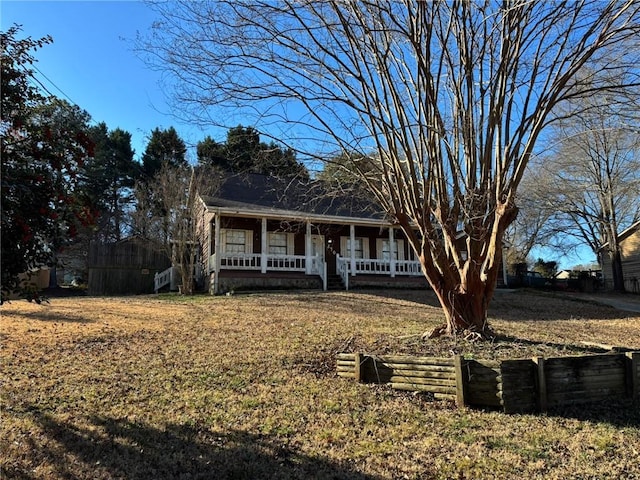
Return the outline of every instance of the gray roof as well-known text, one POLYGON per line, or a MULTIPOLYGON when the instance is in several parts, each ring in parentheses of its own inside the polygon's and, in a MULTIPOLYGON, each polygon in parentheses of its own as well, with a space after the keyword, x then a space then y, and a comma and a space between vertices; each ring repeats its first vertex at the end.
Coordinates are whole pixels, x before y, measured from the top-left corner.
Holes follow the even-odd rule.
POLYGON ((254 174, 225 176, 217 193, 211 196, 202 196, 204 203, 209 207, 216 207, 255 211, 284 211, 306 215, 357 218, 384 221, 385 215, 377 205, 365 197, 364 193, 354 194, 355 189, 340 192, 330 191, 324 182, 309 180, 305 181, 297 178, 284 178, 254 174))

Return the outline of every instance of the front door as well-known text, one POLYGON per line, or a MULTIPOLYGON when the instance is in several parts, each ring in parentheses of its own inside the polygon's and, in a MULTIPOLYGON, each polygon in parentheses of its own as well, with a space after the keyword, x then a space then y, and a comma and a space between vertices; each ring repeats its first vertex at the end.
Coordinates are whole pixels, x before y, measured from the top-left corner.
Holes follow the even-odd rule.
POLYGON ((325 253, 324 236, 322 235, 311 235, 311 256, 316 257, 317 255, 322 263, 325 257, 325 253))

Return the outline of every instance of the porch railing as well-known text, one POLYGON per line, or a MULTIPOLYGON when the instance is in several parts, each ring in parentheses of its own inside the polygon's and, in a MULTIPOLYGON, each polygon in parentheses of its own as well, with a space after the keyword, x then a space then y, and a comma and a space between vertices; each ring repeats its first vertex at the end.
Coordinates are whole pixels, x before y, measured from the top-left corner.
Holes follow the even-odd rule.
MULTIPOLYGON (((390 261, 381 259, 363 259, 359 258, 355 260, 355 274, 391 275, 392 270, 390 261)), ((394 274, 398 276, 421 276, 422 272, 420 262, 416 261, 399 260, 395 262, 395 270, 394 274)), ((337 270, 343 281, 352 273, 351 264, 351 259, 338 256, 336 258, 337 270)))
POLYGON ((422 268, 419 261, 410 261, 405 260, 401 261, 396 261, 396 275, 415 276, 423 276, 422 268))
MULTIPOLYGON (((307 257, 302 255, 264 255, 265 263, 265 271, 307 272, 307 257)), ((219 254, 220 268, 230 270, 262 270, 262 264, 263 258, 261 254, 224 254, 219 254)), ((322 275, 324 267, 324 263, 321 257, 318 256, 314 257, 310 257, 310 274, 318 275, 322 275)), ((214 272, 216 264, 216 253, 209 258, 209 270, 214 272)))
POLYGON ((176 283, 177 268, 172 266, 168 268, 164 271, 155 274, 154 279, 154 290, 156 294, 162 288, 169 285, 171 291, 176 283))

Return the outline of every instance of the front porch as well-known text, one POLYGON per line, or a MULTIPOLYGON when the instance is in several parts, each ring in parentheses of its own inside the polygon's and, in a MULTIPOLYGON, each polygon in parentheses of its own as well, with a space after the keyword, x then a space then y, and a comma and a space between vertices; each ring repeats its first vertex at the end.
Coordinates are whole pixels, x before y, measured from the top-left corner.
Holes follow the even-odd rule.
MULTIPOLYGON (((251 288, 275 289, 280 288, 320 288, 327 291, 329 279, 327 264, 320 255, 309 257, 301 255, 237 254, 220 253, 209 256, 209 270, 212 277, 211 286, 216 285, 217 291, 211 293, 222 293, 251 288)), ((345 289, 360 287, 416 288, 427 286, 418 261, 405 261, 363 258, 344 258, 337 254, 335 260, 335 271, 340 280, 341 287, 345 289)))
POLYGON ((394 279, 406 278, 405 286, 419 284, 423 276, 420 263, 416 260, 403 233, 395 226, 377 219, 330 216, 323 215, 302 217, 292 212, 254 212, 218 207, 208 209, 209 218, 204 225, 201 246, 203 278, 206 290, 213 294, 223 294, 231 291, 254 288, 264 289, 279 288, 319 288, 324 290, 336 288, 347 289, 378 284, 382 287, 403 283, 394 279))

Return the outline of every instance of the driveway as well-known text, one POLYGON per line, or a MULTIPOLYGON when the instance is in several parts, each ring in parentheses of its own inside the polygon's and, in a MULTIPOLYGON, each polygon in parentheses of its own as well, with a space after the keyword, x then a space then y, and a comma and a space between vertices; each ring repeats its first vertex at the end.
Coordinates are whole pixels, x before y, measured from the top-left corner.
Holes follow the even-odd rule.
POLYGON ((640 295, 634 294, 593 293, 589 294, 579 293, 571 293, 566 295, 575 298, 581 298, 585 300, 596 302, 602 304, 611 306, 619 310, 636 313, 640 313, 640 295))

